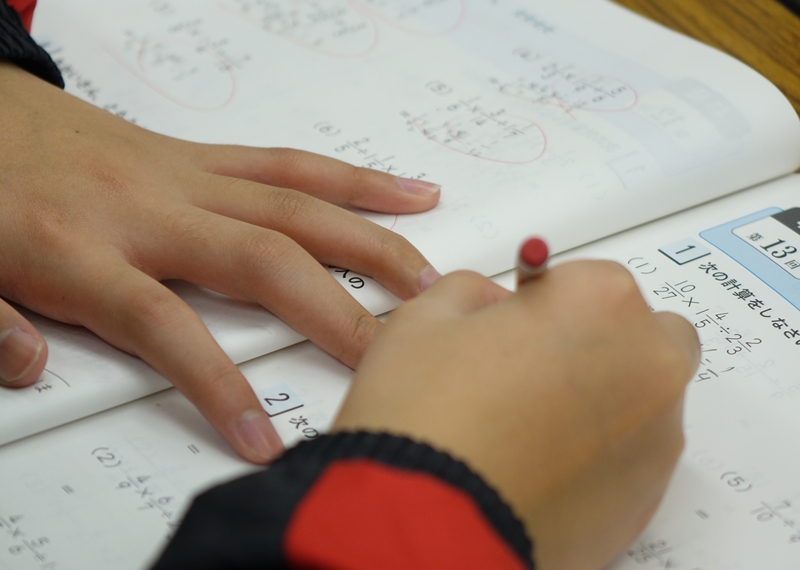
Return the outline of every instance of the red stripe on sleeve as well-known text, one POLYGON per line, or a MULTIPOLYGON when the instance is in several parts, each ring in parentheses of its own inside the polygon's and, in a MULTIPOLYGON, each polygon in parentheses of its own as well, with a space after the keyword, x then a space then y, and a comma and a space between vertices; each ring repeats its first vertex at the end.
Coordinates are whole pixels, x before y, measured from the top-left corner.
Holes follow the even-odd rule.
POLYGON ((13 9, 15 9, 20 16, 27 31, 30 32, 33 15, 37 0, 7 0, 7 4, 13 9))
POLYGON ((525 565, 490 525, 469 495, 427 473, 402 470, 379 463, 363 459, 359 460, 343 460, 332 465, 322 474, 296 508, 284 536, 284 550, 286 559, 292 567, 345 570, 373 570, 377 568, 388 570, 441 570, 445 568, 490 568, 498 570, 524 569, 525 565))

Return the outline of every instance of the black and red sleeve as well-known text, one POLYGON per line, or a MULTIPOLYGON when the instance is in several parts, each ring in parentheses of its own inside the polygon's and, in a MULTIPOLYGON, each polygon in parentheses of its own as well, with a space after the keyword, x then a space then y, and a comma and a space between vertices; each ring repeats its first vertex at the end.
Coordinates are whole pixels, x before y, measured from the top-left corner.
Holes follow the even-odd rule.
POLYGON ((29 34, 31 23, 36 0, 0 0, 0 60, 6 60, 52 84, 63 89, 64 83, 58 68, 47 52, 34 41, 29 34))
POLYGON ((268 469, 212 489, 196 499, 178 531, 152 570, 196 569, 308 569, 327 570, 406 569, 425 570, 488 568, 500 570, 533 569, 532 546, 520 522, 492 488, 462 463, 426 445, 408 439, 384 434, 357 433, 326 436, 291 449, 268 469))

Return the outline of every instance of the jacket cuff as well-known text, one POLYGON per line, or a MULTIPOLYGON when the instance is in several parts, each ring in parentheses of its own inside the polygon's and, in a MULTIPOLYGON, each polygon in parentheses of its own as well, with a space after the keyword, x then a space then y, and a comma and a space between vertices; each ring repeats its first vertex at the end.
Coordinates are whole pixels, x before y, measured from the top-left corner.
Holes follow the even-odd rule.
POLYGON ((0 60, 7 60, 34 75, 60 88, 64 88, 63 79, 58 68, 45 50, 35 43, 24 27, 19 15, 14 9, 10 8, 4 0, 0 0, 0 60))
MULTIPOLYGON (((268 469, 213 489, 198 497, 172 541, 153 570, 188 567, 199 568, 247 568, 262 565, 278 568, 307 566, 304 562, 332 560, 332 567, 339 567, 351 532, 356 535, 350 543, 358 553, 373 540, 393 539, 395 533, 427 552, 438 549, 439 543, 409 538, 409 533, 397 532, 405 519, 411 523, 404 528, 415 528, 417 521, 443 516, 432 523, 444 525, 471 517, 460 514, 472 510, 476 523, 466 523, 465 528, 478 529, 473 533, 455 537, 453 550, 464 549, 484 540, 488 553, 505 551, 517 561, 510 566, 533 568, 531 543, 522 524, 494 490, 463 463, 425 444, 394 435, 359 432, 328 435, 302 443, 287 452, 268 469), (367 493, 370 482, 378 482, 373 486, 400 505, 389 532, 371 531, 371 514, 376 516, 375 527, 382 527, 381 514, 387 506, 372 498, 358 499, 361 483, 367 493), (424 504, 427 499, 445 508, 431 507, 427 513, 405 508, 395 491, 402 497, 402 484, 397 486, 398 476, 412 479, 406 489, 410 498, 419 490, 424 504), (336 485, 336 476, 353 467, 343 480, 352 482, 354 473, 363 478, 348 486, 336 485), (317 551, 325 549, 325 534, 336 556, 329 558, 317 551), (362 523, 361 530, 344 522, 346 513, 362 523), (350 514, 336 508, 337 501, 345 504, 350 514), (251 546, 243 548, 232 546, 243 541, 251 546), (345 495, 355 487, 351 502, 345 495)), ((445 555, 447 548, 441 548, 437 555, 445 555)), ((368 555, 360 564, 370 562, 368 555)))

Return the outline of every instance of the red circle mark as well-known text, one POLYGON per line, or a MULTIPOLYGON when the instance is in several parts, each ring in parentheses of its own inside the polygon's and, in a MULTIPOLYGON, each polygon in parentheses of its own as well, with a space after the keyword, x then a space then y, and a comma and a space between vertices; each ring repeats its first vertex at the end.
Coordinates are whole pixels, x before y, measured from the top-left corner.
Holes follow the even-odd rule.
POLYGON ((202 107, 191 104, 175 97, 168 92, 152 82, 147 76, 147 72, 144 59, 146 52, 148 38, 142 42, 137 58, 137 65, 139 69, 141 79, 149 86, 164 97, 173 102, 190 110, 208 112, 217 110, 228 104, 233 98, 237 90, 237 78, 234 70, 234 66, 223 56, 211 48, 208 48, 209 52, 214 56, 222 63, 230 78, 231 84, 230 92, 227 98, 221 103, 215 106, 209 107, 202 107))
POLYGON ((180 106, 189 110, 201 112, 210 112, 218 110, 228 104, 235 96, 237 89, 237 78, 232 64, 214 50, 210 50, 225 66, 230 78, 231 84, 230 92, 227 98, 221 103, 212 107, 202 107, 193 105, 174 96, 154 83, 148 78, 143 69, 143 51, 147 42, 143 41, 137 55, 136 65, 132 65, 121 55, 114 50, 106 46, 101 44, 101 48, 116 61, 130 72, 138 79, 157 93, 168 100, 180 106))
POLYGON ((536 237, 532 237, 525 241, 520 250, 520 258, 524 263, 533 268, 537 268, 542 266, 546 263, 549 256, 549 252, 547 244, 540 238, 536 237))

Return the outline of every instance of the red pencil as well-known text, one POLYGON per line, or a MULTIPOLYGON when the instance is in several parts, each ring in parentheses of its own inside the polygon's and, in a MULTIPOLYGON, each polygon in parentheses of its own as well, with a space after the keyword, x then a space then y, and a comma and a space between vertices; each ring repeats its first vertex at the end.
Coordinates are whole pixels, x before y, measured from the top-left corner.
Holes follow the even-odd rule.
POLYGON ((517 288, 529 281, 539 276, 546 270, 549 253, 546 243, 540 238, 533 237, 526 240, 520 249, 517 266, 517 288))

